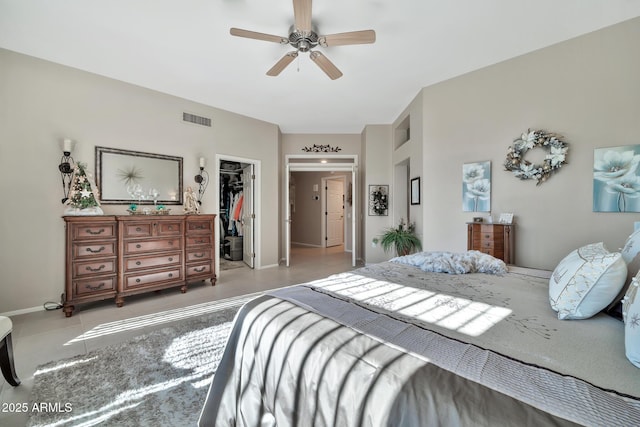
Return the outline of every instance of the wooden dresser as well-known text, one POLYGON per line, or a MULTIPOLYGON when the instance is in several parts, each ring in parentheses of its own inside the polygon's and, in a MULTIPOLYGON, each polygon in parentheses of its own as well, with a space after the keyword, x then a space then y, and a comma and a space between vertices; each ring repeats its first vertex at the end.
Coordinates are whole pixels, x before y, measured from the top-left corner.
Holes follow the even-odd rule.
POLYGON ((64 313, 68 318, 72 315, 75 304, 115 297, 116 306, 122 307, 125 296, 179 286, 182 293, 186 292, 188 283, 208 279, 215 285, 216 279, 214 263, 215 258, 213 228, 215 215, 177 215, 157 216, 129 215, 125 216, 64 216, 67 228, 66 253, 66 283, 63 297, 64 313))
POLYGON ((514 230, 515 228, 514 224, 499 224, 475 223, 467 223, 468 234, 467 247, 468 250, 477 250, 486 253, 502 260, 508 264, 513 264, 515 260, 514 230))

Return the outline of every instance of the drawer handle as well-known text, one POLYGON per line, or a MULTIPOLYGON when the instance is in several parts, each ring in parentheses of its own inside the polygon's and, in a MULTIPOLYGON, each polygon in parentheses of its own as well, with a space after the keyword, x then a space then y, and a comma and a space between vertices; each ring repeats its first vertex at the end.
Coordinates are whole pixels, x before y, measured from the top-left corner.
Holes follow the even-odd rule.
POLYGON ((168 245, 172 245, 171 246, 175 243, 172 241, 168 241, 168 245))
POLYGON ((136 247, 138 249, 140 249, 142 246, 139 244, 137 244, 136 247))
POLYGON ((203 239, 198 239, 200 240, 196 240, 195 243, 203 243, 207 242, 203 239))
POLYGON ((94 250, 91 248, 90 247, 86 249, 87 252, 94 253, 99 253, 106 249, 105 246, 103 246, 96 250, 94 250))
POLYGON ((491 237, 490 234, 486 234, 485 237, 486 238, 490 238, 491 237))
POLYGON ((140 277, 139 279, 138 277, 136 280, 136 283, 140 283, 141 281, 140 277))
POLYGON ((203 253, 199 254, 194 254, 192 255, 196 258, 203 258, 205 255, 204 251, 203 253))
POLYGON ((140 266, 142 264, 141 261, 137 261, 136 264, 136 265, 140 266))
POLYGON ((167 259, 169 260, 167 261, 172 262, 173 261, 173 257, 171 257, 167 259))
POLYGON ((141 227, 137 227, 136 230, 137 232, 141 232, 142 231, 141 227))
POLYGON ((86 233, 92 235, 97 235, 101 234, 106 231, 105 230, 104 228, 101 229, 95 232, 90 229, 86 229, 86 233))
POLYGON ((172 278, 173 276, 172 272, 171 274, 170 272, 168 275, 169 278, 172 278))
POLYGON ((199 269, 200 268, 194 268, 194 271, 200 273, 206 270, 206 267, 203 266, 203 267, 199 269))
POLYGON ((194 228, 195 229, 201 230, 205 228, 205 226, 201 224, 199 225, 195 225, 194 228))
POLYGON ((168 228, 169 230, 173 230, 173 226, 169 225, 168 228))
POLYGON ((96 286, 86 285, 86 288, 92 291, 95 291, 104 288, 105 284, 106 283, 102 282, 100 284, 96 286))
POLYGON ((102 264, 99 268, 93 268, 89 266, 86 267, 86 270, 92 272, 96 272, 100 271, 105 268, 106 268, 106 265, 102 264))

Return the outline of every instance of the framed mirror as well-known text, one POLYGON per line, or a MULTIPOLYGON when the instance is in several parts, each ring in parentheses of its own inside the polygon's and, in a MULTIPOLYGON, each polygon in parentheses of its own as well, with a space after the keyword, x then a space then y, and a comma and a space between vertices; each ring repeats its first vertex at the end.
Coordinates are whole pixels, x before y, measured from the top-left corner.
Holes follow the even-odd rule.
POLYGON ((182 205, 183 201, 183 158, 179 157, 95 146, 96 182, 100 192, 100 202, 104 204, 127 204, 131 203, 144 204, 182 205))

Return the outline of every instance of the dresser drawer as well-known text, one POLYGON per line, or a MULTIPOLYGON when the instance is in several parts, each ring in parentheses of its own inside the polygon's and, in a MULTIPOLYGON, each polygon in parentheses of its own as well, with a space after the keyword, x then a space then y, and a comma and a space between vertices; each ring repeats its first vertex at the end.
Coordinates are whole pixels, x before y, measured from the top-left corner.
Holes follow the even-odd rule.
POLYGON ((212 240, 212 236, 210 235, 200 235, 196 236, 188 236, 186 237, 186 241, 187 247, 204 245, 211 246, 212 240))
POLYGON ((127 258, 124 263, 125 271, 137 270, 146 268, 155 267, 178 265, 181 263, 181 252, 174 252, 174 253, 152 256, 144 256, 132 258, 127 258))
POLYGON ((104 224, 91 224, 83 225, 77 224, 73 226, 73 239, 76 240, 90 239, 103 238, 114 238, 116 235, 116 223, 106 223, 104 224))
POLYGON ((211 264, 209 261, 208 263, 202 264, 192 265, 188 265, 186 269, 187 271, 187 278, 193 277, 194 276, 205 275, 209 275, 211 272, 211 264))
POLYGON ((91 275, 96 275, 105 274, 116 273, 116 262, 115 257, 111 259, 96 260, 88 262, 75 262, 73 265, 73 273, 74 277, 79 277, 91 275))
POLYGON ((107 241, 103 242, 81 242, 73 244, 73 259, 81 259, 91 257, 107 257, 116 255, 116 241, 107 241))
POLYGON ((132 274, 124 276, 124 285, 125 289, 129 289, 147 285, 153 285, 160 284, 164 282, 174 282, 184 280, 182 268, 175 268, 160 271, 156 271, 145 274, 132 274))
POLYGON ((157 230, 156 232, 158 236, 180 236, 184 233, 182 232, 183 228, 183 222, 167 221, 158 221, 157 223, 153 223, 157 230))
POLYGON ((195 262, 209 260, 211 259, 211 251, 208 247, 203 249, 194 249, 187 251, 186 262, 195 262))
POLYGON ((182 246, 182 242, 181 238, 172 238, 168 239, 156 239, 140 240, 126 241, 124 245, 124 250, 125 254, 132 254, 156 251, 173 250, 180 250, 182 246))
POLYGON ((202 233, 209 234, 213 233, 212 226, 212 221, 208 220, 187 220, 187 233, 190 234, 202 233))
POLYGON ((132 223, 126 223, 123 225, 124 229, 124 237, 151 237, 152 235, 153 227, 151 222, 136 222, 132 223))
POLYGON ((84 296, 109 292, 115 292, 117 280, 116 276, 108 276, 110 277, 88 279, 84 280, 74 280, 74 294, 78 296, 84 296))

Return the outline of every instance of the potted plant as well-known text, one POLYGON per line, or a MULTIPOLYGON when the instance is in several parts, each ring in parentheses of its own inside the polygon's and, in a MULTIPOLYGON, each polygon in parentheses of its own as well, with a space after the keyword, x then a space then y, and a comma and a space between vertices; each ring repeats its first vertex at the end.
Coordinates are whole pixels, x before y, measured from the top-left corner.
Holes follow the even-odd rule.
POLYGON ((406 224, 403 219, 401 219, 399 225, 395 227, 388 228, 382 236, 381 235, 380 243, 384 251, 387 252, 393 248, 399 256, 404 256, 422 249, 420 240, 415 233, 415 223, 406 224))

